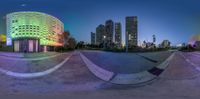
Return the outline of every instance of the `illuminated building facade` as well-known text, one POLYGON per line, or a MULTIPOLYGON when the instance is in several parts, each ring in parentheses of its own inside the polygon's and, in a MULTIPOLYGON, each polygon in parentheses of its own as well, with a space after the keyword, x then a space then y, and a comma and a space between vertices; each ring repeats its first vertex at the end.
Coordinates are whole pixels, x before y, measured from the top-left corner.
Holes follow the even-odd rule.
POLYGON ((15 13, 11 13, 6 16, 7 26, 7 46, 13 46, 13 50, 16 52, 32 52, 49 51, 54 50, 55 47, 59 46, 63 46, 63 41, 62 34, 64 31, 64 27, 62 22, 56 18, 50 15, 44 13, 36 12, 13 12, 15 13))

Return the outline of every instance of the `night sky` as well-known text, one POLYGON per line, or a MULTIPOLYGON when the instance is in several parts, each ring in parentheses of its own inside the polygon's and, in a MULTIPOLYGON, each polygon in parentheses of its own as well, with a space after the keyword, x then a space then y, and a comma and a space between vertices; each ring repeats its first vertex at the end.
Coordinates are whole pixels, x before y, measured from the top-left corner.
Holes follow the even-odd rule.
POLYGON ((79 41, 84 40, 82 41, 90 42, 90 32, 95 32, 96 27, 100 24, 104 24, 106 20, 111 19, 116 22, 121 22, 123 27, 122 26, 123 40, 124 42, 125 28, 125 16, 138 16, 138 26, 139 42, 142 42, 144 40, 152 41, 152 35, 155 34, 157 38, 157 43, 160 43, 162 40, 167 39, 171 41, 173 45, 185 42, 187 42, 190 37, 195 34, 200 32, 200 0, 0 0, 0 18, 1 16, 0 25, 0 33, 6 33, 5 24, 5 15, 8 13, 18 11, 37 11, 46 13, 54 16, 58 18, 63 22, 65 26, 65 30, 69 30, 75 38, 79 41))

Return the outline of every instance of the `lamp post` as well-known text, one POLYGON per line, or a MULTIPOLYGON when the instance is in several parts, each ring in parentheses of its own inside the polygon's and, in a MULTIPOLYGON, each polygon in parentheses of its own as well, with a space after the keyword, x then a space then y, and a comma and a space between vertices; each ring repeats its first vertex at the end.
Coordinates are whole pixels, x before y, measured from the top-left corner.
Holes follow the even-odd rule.
POLYGON ((129 40, 128 36, 128 32, 126 32, 126 39, 125 37, 126 41, 125 39, 126 43, 126 54, 128 51, 128 38, 129 40))
POLYGON ((103 44, 104 43, 103 47, 105 50, 105 44, 106 36, 104 34, 103 38, 104 40, 103 44))

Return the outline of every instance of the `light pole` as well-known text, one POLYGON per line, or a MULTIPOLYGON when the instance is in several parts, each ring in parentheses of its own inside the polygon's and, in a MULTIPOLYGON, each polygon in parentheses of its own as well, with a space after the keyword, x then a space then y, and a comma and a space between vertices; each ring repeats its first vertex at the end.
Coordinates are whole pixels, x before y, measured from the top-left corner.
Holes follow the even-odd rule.
POLYGON ((129 40, 128 36, 128 32, 126 32, 126 39, 125 37, 126 41, 125 39, 126 43, 126 54, 128 51, 128 38, 129 40))
POLYGON ((103 48, 105 49, 105 42, 106 36, 105 35, 103 36, 104 42, 103 48))

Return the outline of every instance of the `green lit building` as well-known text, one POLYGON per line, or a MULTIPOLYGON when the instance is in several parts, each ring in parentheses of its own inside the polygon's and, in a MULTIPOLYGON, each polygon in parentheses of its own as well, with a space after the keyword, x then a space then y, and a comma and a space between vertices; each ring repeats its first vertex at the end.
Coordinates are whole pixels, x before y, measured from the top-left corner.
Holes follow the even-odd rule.
POLYGON ((36 12, 13 12, 15 13, 11 13, 6 16, 7 26, 7 42, 6 40, 7 46, 13 46, 13 50, 16 52, 38 52, 45 51, 43 52, 50 51, 51 51, 55 49, 55 47, 59 46, 63 46, 63 41, 62 34, 64 30, 64 27, 62 22, 56 18, 50 15, 44 13, 36 12))

